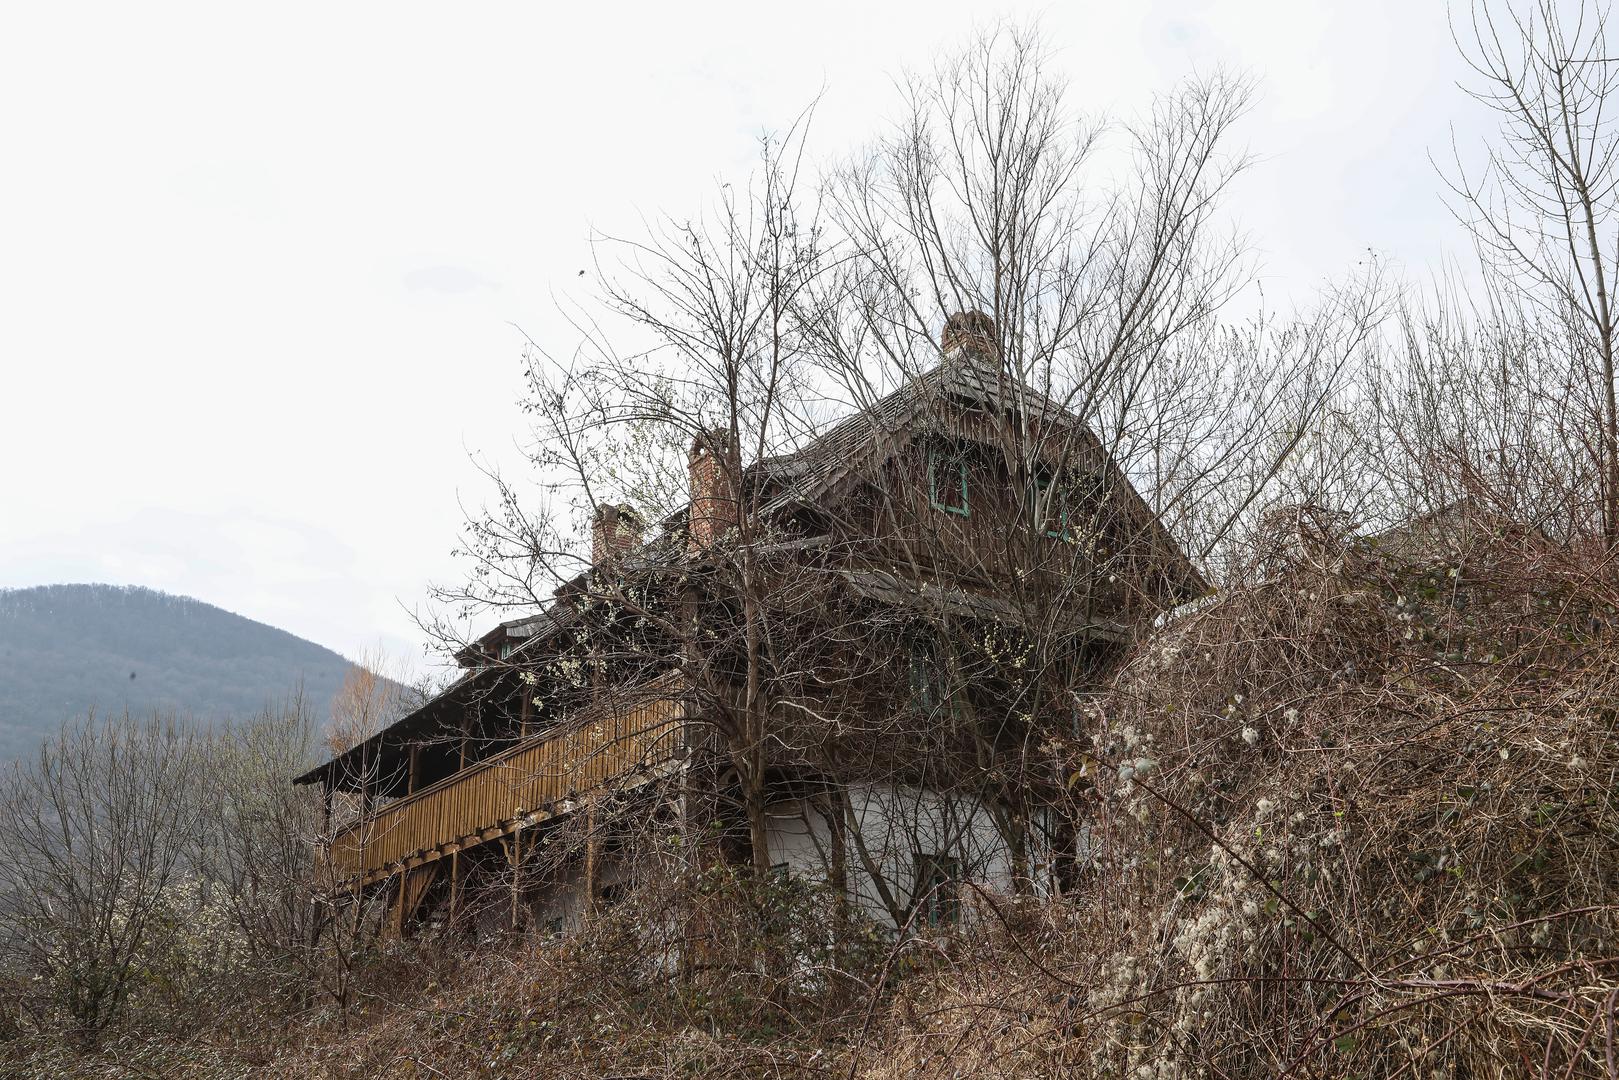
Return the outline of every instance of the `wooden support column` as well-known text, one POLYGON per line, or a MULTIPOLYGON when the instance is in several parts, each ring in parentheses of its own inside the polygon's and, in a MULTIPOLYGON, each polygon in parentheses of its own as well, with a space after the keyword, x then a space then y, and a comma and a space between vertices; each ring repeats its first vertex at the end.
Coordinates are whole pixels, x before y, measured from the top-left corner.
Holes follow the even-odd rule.
MULTIPOLYGON (((453 926, 460 915, 461 886, 460 857, 460 848, 463 841, 458 841, 456 850, 451 854, 450 867, 450 922, 453 926)), ((463 733, 459 741, 458 754, 458 772, 463 771, 467 763, 467 738, 463 721, 463 733)))
POLYGON ((397 874, 397 886, 395 896, 395 933, 401 940, 404 936, 406 918, 406 900, 408 888, 408 871, 402 870, 397 874))
POLYGON ((846 822, 843 807, 844 791, 840 789, 827 795, 823 815, 828 827, 830 853, 829 884, 835 897, 834 918, 834 938, 837 948, 841 950, 848 939, 851 900, 849 887, 848 858, 846 839, 846 822))
POLYGON ((586 895, 586 911, 594 911, 597 902, 598 848, 596 802, 595 795, 590 795, 586 801, 586 837, 584 883, 586 895))
POLYGON ((509 865, 511 896, 510 925, 515 931, 519 924, 523 842, 524 830, 520 828, 512 834, 506 846, 509 865))
POLYGON ((420 787, 420 752, 421 748, 419 744, 413 744, 409 747, 408 756, 408 767, 407 794, 414 794, 420 787))

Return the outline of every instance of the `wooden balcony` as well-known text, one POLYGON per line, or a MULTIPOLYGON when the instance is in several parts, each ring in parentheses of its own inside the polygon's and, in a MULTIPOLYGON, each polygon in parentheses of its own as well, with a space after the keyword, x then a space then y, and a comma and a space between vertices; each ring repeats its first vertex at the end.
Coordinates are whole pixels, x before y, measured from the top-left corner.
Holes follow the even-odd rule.
POLYGON ((389 805, 337 832, 329 849, 333 870, 340 879, 364 885, 565 813, 577 798, 599 791, 623 790, 670 771, 683 755, 684 731, 678 682, 669 678, 622 693, 623 701, 596 705, 559 729, 526 740, 389 805))

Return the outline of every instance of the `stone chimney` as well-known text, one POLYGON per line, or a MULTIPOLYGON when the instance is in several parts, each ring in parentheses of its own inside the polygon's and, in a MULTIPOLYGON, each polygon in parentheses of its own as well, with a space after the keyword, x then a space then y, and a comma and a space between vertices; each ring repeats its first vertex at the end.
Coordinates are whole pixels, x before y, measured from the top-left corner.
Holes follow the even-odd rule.
POLYGON ((643 535, 643 524, 640 518, 628 504, 604 504, 596 506, 592 524, 592 565, 601 565, 639 546, 643 535))
POLYGON ((734 488, 738 474, 739 457, 727 431, 722 428, 700 433, 693 441, 688 456, 690 501, 689 520, 689 546, 694 552, 710 546, 737 522, 737 504, 734 488))
POLYGON ((960 350, 966 350, 983 356, 995 356, 997 352, 997 329, 993 318, 982 311, 975 310, 970 312, 958 312, 947 319, 940 337, 941 352, 947 357, 960 350))

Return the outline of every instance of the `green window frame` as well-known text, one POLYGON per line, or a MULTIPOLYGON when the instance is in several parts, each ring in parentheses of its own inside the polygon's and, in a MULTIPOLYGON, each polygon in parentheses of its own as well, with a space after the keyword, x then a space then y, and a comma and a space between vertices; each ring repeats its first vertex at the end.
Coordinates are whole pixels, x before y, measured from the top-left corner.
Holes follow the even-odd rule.
POLYGON ((1045 537, 1070 542, 1074 539, 1070 518, 1073 496, 1071 488, 1066 484, 1054 486, 1053 479, 1049 474, 1039 474, 1030 490, 1030 513, 1036 527, 1040 529, 1045 537))
POLYGON ((966 458, 959 448, 932 446, 928 452, 928 474, 930 503, 933 508, 964 517, 970 516, 968 473, 966 458))

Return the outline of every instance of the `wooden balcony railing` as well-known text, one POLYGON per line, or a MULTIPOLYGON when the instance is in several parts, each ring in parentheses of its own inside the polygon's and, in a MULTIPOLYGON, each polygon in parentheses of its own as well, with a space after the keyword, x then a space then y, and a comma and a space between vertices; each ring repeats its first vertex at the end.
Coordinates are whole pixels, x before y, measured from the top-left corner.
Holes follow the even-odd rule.
POLYGON ((359 879, 362 884, 510 832, 524 824, 554 816, 568 798, 638 782, 679 757, 683 739, 678 682, 669 678, 623 693, 624 703, 596 705, 561 730, 533 737, 385 807, 336 833, 329 850, 333 868, 339 879, 359 879))

